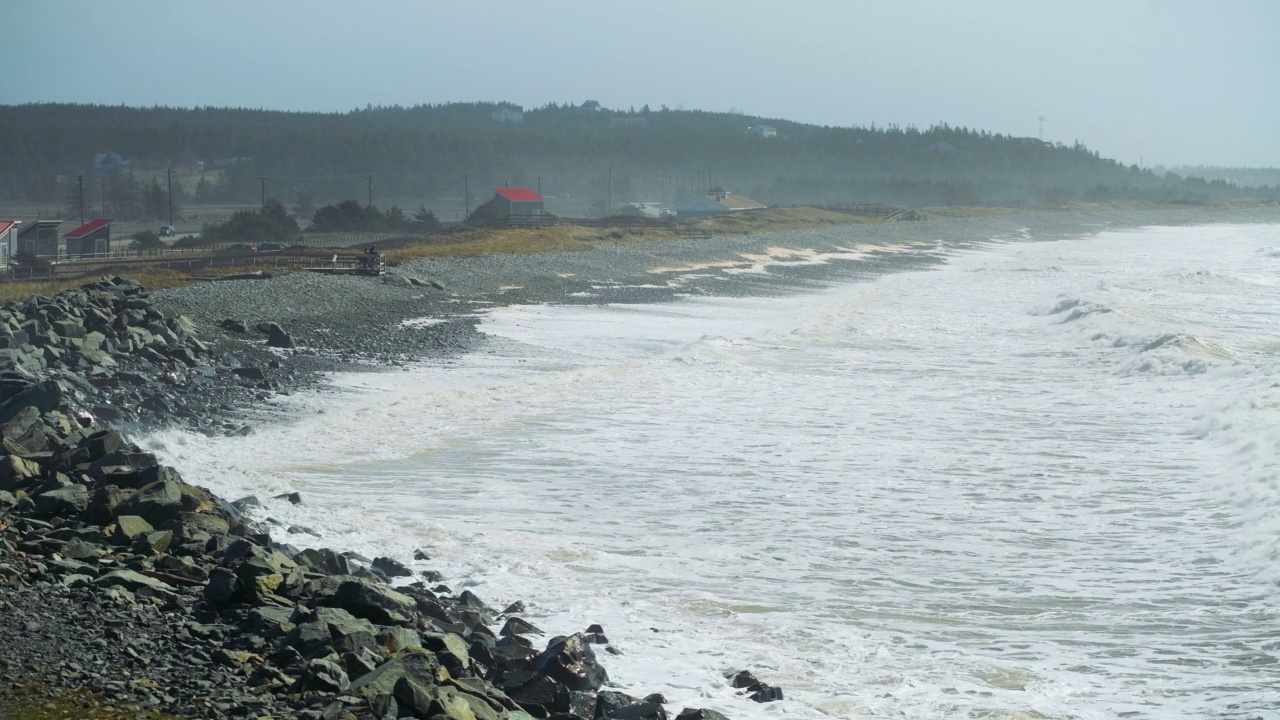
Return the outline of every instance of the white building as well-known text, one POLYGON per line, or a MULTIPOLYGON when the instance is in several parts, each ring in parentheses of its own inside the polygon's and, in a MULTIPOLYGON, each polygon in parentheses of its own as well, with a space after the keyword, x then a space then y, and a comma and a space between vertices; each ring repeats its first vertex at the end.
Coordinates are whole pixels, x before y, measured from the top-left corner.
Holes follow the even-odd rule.
POLYGON ((747 135, 754 137, 759 137, 764 138, 777 136, 777 131, 776 127, 765 125, 749 126, 746 131, 747 135))
POLYGON ((501 108, 493 112, 491 116, 495 122, 504 123, 523 123, 524 117, 523 109, 518 106, 502 106, 501 108))

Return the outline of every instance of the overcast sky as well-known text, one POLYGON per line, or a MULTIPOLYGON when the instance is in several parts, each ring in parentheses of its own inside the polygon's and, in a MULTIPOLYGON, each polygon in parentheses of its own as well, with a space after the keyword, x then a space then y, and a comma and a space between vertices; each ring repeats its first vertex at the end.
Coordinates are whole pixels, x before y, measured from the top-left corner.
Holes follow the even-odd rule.
POLYGON ((1032 137, 1043 114, 1045 140, 1083 143, 1127 163, 1280 166, 1280 0, 1068 0, 935 0, 714 0, 389 2, 188 0, 0 0, 0 104, 59 101, 136 105, 233 106, 297 110, 344 110, 373 105, 509 100, 526 106, 593 99, 609 107, 661 106, 724 110, 831 125, 946 123, 1032 137))

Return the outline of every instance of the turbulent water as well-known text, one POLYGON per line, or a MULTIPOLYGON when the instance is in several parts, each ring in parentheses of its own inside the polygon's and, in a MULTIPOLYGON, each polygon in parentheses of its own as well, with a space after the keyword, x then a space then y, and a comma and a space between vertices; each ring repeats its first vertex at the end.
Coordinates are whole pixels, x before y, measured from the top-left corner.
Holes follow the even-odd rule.
MULTIPOLYGON (((665 693, 674 708, 711 705, 736 718, 1174 718, 1280 716, 1280 596, 1277 452, 1280 424, 1280 226, 1210 226, 1107 233, 1051 242, 1003 242, 952 253, 940 269, 834 282, 821 292, 770 298, 693 297, 658 305, 532 306, 495 309, 481 323, 491 340, 483 351, 405 371, 336 377, 338 390, 292 399, 300 419, 244 438, 206 439, 168 433, 148 441, 190 478, 229 495, 300 490, 306 505, 270 504, 272 517, 324 535, 288 534, 295 545, 326 545, 405 558, 426 547, 432 568, 498 606, 522 598, 531 621, 553 634, 600 622, 623 656, 603 656, 614 682, 626 691, 665 693), (787 691, 784 702, 757 706, 725 687, 724 672, 745 668, 787 691)), ((833 276, 857 270, 858 260, 833 260, 833 276)))

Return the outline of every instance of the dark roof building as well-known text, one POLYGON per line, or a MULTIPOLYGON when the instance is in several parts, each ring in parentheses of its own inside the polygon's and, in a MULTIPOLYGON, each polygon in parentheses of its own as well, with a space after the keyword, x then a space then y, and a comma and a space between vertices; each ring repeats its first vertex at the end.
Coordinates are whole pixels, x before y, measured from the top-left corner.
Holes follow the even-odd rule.
POLYGON ((15 254, 18 254, 52 260, 57 258, 59 241, 58 230, 61 220, 35 220, 23 224, 17 231, 16 237, 15 254))
POLYGON ((67 257, 76 258, 101 257, 107 255, 110 251, 110 227, 113 220, 108 218, 100 218, 89 222, 65 235, 67 257))
POLYGON ((521 216, 540 215, 544 214, 545 198, 538 193, 528 188, 494 188, 496 194, 494 201, 501 214, 505 216, 521 216))

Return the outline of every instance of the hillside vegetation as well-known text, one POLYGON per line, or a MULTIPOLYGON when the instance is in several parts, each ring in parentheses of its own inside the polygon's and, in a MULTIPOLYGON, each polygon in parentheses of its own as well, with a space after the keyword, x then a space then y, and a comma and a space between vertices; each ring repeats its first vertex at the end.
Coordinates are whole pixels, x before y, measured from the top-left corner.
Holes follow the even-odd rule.
POLYGON ((1210 182, 1143 170, 1102 157, 1080 144, 1062 145, 956 127, 826 127, 726 113, 661 109, 614 111, 591 106, 553 104, 525 112, 521 123, 496 121, 497 103, 370 108, 344 113, 308 113, 212 108, 183 109, 49 104, 0 106, 0 196, 36 203, 66 202, 74 175, 91 176, 94 153, 117 152, 138 167, 195 167, 201 160, 219 171, 202 173, 183 203, 257 203, 261 189, 257 176, 270 177, 269 193, 287 203, 365 198, 370 174, 379 198, 420 200, 429 206, 443 198, 461 200, 465 175, 474 200, 487 198, 489 186, 541 186, 545 194, 584 205, 606 202, 612 173, 612 202, 649 201, 676 203, 718 184, 766 203, 888 202, 911 206, 971 204, 1059 204, 1074 201, 1205 202, 1250 196, 1274 200, 1277 188, 1241 189, 1224 181, 1210 182), (777 137, 751 137, 745 128, 764 123, 777 128, 777 137))

